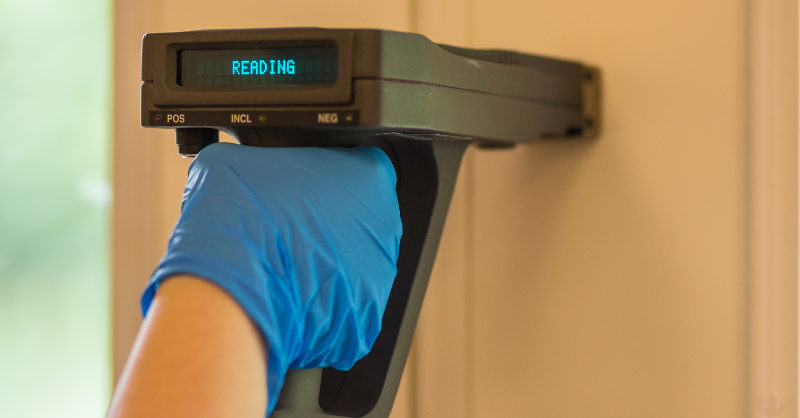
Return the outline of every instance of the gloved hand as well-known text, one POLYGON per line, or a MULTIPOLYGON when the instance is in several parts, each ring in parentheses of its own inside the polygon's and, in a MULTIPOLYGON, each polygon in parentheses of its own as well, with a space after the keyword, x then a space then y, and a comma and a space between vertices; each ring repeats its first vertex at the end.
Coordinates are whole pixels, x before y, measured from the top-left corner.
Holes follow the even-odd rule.
POLYGON ((274 409, 287 369, 331 366, 346 370, 369 351, 381 328, 382 317, 395 275, 402 228, 395 189, 396 177, 391 161, 379 148, 258 148, 229 144, 213 144, 201 151, 191 166, 183 200, 181 217, 170 240, 167 253, 154 273, 142 298, 142 307, 145 316, 160 282, 177 273, 196 275, 216 283, 236 300, 260 330, 269 348, 268 373, 268 415, 274 409))

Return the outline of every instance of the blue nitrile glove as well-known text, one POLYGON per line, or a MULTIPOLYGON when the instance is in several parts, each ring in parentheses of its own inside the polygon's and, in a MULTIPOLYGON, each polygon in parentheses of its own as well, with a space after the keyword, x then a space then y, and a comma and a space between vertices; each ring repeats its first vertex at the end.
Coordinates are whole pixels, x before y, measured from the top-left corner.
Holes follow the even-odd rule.
POLYGON ((240 304, 263 334, 269 349, 268 380, 268 415, 274 409, 287 369, 331 366, 346 370, 369 351, 381 327, 382 317, 395 275, 402 227, 395 188, 396 176, 390 159, 379 148, 259 148, 228 144, 213 144, 200 152, 191 166, 182 206, 182 214, 170 240, 167 253, 156 270, 142 298, 142 308, 146 315, 160 281, 179 273, 201 276, 221 286, 240 304))

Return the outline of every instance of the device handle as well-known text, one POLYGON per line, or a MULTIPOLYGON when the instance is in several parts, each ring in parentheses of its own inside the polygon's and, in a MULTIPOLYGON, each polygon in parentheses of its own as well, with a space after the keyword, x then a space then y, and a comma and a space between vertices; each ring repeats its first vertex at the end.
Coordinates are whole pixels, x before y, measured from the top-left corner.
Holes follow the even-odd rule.
POLYGON ((459 138, 437 136, 433 139, 395 134, 383 134, 366 141, 363 145, 377 146, 384 150, 393 163, 397 174, 397 191, 403 228, 398 263, 398 272, 388 300, 381 331, 370 352, 347 372, 333 369, 289 370, 272 418, 320 418, 334 416, 384 418, 389 416, 397 392, 432 269, 463 154, 470 141, 459 138))
MULTIPOLYGON (((285 382, 272 415, 273 418, 322 418, 331 416, 385 418, 389 416, 398 389, 429 280, 464 151, 471 142, 471 138, 435 134, 421 135, 389 133, 376 135, 363 142, 363 146, 376 146, 382 149, 391 160, 397 176, 396 189, 403 228, 397 265, 397 273, 385 309, 381 330, 370 352, 347 371, 339 371, 332 368, 288 371, 285 382)), ((208 145, 218 141, 218 130, 209 128, 184 128, 176 130, 176 143, 185 155, 195 154, 208 145)), ((255 144, 239 131, 232 131, 233 136, 241 143, 264 146, 286 146, 287 142, 278 136, 258 135, 262 139, 255 144)))

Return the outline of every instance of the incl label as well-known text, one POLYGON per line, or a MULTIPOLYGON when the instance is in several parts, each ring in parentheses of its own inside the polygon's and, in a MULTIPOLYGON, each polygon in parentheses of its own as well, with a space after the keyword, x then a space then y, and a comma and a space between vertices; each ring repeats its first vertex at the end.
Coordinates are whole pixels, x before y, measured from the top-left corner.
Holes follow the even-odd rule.
POLYGON ((231 123, 252 123, 250 119, 250 115, 248 114, 232 114, 231 117, 231 123))

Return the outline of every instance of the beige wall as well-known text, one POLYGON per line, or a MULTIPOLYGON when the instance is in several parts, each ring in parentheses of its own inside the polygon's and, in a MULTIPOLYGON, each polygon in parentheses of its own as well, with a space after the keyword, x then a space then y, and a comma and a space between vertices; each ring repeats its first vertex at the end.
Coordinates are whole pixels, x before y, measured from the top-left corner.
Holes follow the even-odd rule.
POLYGON ((492 7, 491 1, 476 2, 476 46, 504 45, 589 60, 604 69, 604 134, 596 143, 553 143, 507 153, 481 153, 475 156, 474 289, 475 378, 474 417, 500 412, 497 416, 730 417, 741 415, 744 371, 742 329, 744 212, 743 202, 743 11, 740 2, 691 0, 588 2, 562 0, 545 9, 526 3, 514 10, 492 7), (525 27, 524 36, 499 28, 525 27))
MULTIPOLYGON (((170 132, 138 129, 138 40, 142 32, 219 28, 289 26, 364 27, 417 31, 436 41, 466 46, 507 48, 586 61, 603 69, 603 134, 599 140, 546 142, 504 151, 470 150, 465 160, 409 364, 394 414, 397 418, 517 416, 566 417, 734 417, 745 415, 753 387, 753 340, 750 254, 753 234, 751 176, 758 167, 750 162, 753 80, 758 78, 748 65, 753 59, 751 6, 748 2, 680 0, 663 1, 617 0, 610 1, 552 0, 533 2, 508 0, 298 1, 291 2, 180 0, 117 1, 117 83, 115 185, 115 370, 118 374, 138 324, 137 296, 161 252, 177 215, 187 164, 175 152, 170 132)), ((796 330, 783 353, 794 353, 790 380, 774 391, 782 400, 775 416, 796 416, 796 330)), ((788 277, 796 277, 796 232, 780 247, 795 255, 786 262, 788 277)), ((796 200, 793 211, 784 230, 796 231, 796 200)), ((792 33, 796 34, 796 2, 783 2, 794 12, 792 33)), ((785 170, 797 170, 796 150, 785 170)), ((796 198, 796 178, 786 189, 796 198)), ((796 119, 788 137, 796 142, 796 119)), ((792 88, 796 115, 796 77, 792 88)), ((796 66, 796 41, 790 65, 796 66)), ((795 295, 786 302, 792 314, 795 295)))

